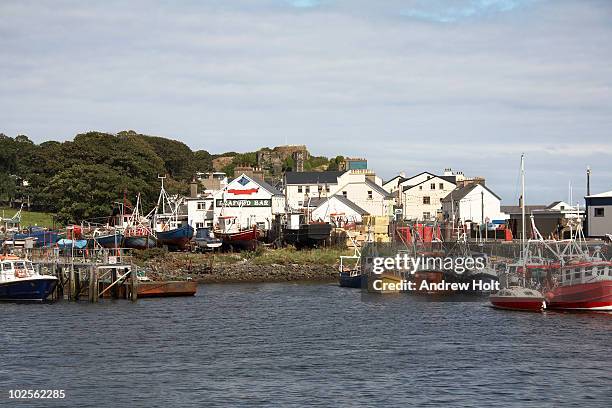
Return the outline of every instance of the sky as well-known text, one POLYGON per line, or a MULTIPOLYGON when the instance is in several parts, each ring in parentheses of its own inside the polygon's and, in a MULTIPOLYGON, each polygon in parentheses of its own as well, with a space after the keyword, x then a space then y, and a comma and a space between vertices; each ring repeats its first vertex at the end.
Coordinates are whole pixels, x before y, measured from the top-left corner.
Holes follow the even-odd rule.
POLYGON ((115 133, 125 129, 182 140, 193 149, 205 149, 211 152, 244 151, 285 144, 305 144, 314 155, 365 157, 377 174, 387 180, 402 171, 409 175, 427 170, 439 174, 446 167, 473 176, 485 176, 488 186, 502 197, 504 204, 516 204, 519 194, 519 166, 521 152, 526 154, 526 203, 543 204, 568 199, 571 182, 574 202, 584 202, 586 166, 592 166, 592 194, 612 190, 612 0, 236 0, 182 1, 1 1, 0 8, 0 132, 12 136, 24 133, 36 142, 72 139, 76 134, 92 130, 115 133))

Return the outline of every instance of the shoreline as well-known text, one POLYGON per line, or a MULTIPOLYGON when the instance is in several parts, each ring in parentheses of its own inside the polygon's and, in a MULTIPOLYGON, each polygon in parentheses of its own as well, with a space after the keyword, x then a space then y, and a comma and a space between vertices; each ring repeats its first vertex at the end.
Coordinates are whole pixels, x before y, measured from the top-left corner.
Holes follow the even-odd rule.
POLYGON ((213 283, 217 284, 234 283, 266 283, 289 282, 337 282, 339 273, 336 261, 337 252, 326 250, 314 250, 317 252, 301 253, 308 256, 299 260, 279 257, 284 253, 277 250, 268 250, 265 255, 276 257, 272 258, 253 257, 252 254, 242 253, 215 255, 209 255, 176 253, 166 253, 144 260, 138 266, 144 269, 147 277, 155 281, 168 280, 193 280, 199 283, 213 283), (321 254, 330 255, 334 258, 322 259, 321 254))

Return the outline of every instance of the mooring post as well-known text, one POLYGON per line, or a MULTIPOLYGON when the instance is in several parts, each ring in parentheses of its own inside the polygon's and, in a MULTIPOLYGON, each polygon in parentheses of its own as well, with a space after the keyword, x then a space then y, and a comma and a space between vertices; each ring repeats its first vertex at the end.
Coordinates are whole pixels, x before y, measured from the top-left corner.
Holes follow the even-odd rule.
POLYGON ((96 291, 94 274, 95 274, 93 266, 90 266, 89 270, 88 293, 88 300, 93 303, 95 301, 94 299, 94 295, 96 291))
POLYGON ((132 265, 130 273, 131 279, 131 289, 130 287, 131 293, 131 299, 132 301, 136 301, 137 299, 138 281, 136 268, 132 265))
POLYGON ((71 269, 74 270, 75 282, 75 289, 74 298, 77 302, 78 301, 80 296, 82 284, 81 278, 81 274, 79 269, 75 270, 74 265, 71 265, 71 269))
POLYGON ((69 292, 68 299, 71 300, 76 300, 74 296, 76 292, 76 286, 75 279, 74 268, 70 267, 69 270, 69 292))
POLYGON ((118 298, 118 292, 117 287, 118 286, 113 284, 115 284, 117 280, 117 270, 116 268, 112 268, 111 271, 111 285, 114 285, 113 288, 112 286, 111 291, 111 298, 116 299, 118 298))
POLYGON ((92 265, 93 283, 94 287, 93 296, 93 302, 98 302, 99 300, 99 288, 98 275, 98 271, 97 267, 92 265))

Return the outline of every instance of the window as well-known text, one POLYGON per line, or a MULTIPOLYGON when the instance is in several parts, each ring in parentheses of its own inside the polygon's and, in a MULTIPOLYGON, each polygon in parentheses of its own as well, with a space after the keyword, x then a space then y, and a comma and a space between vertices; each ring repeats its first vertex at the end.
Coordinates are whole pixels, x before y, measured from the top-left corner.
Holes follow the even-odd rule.
POLYGON ((574 272, 574 279, 580 279, 581 273, 580 269, 575 269, 574 272))
POLYGON ((430 197, 428 196, 424 196, 423 199, 423 204, 430 204, 430 197))
POLYGON ((325 189, 328 194, 330 192, 330 188, 329 185, 327 185, 326 184, 325 189))
POLYGON ((205 202, 202 201, 197 203, 197 210, 206 210, 206 202, 205 202))
POLYGON ((565 206, 561 205, 560 208, 560 210, 565 210, 565 206))
POLYGON ((422 190, 423 188, 423 186, 419 186, 419 190, 422 190))
POLYGON ((597 217, 604 217, 604 208, 600 207, 598 208, 594 208, 594 216, 597 217))
POLYGON ((439 188, 440 190, 444 190, 444 184, 443 183, 439 183, 439 188))
POLYGON ((318 192, 321 193, 323 188, 323 186, 319 185, 318 188, 318 192))
POLYGON ((373 199, 373 193, 372 191, 368 191, 368 199, 371 200, 373 199))
POLYGON ((298 201, 298 207, 303 207, 303 201, 298 201))
POLYGON ((342 194, 346 199, 347 196, 347 192, 345 191, 343 191, 342 194))
POLYGON ((196 225, 196 229, 204 228, 205 226, 206 225, 202 222, 197 222, 196 225))
POLYGON ((303 191, 303 186, 298 186, 297 189, 298 193, 302 193, 303 191))
POLYGON ((432 189, 430 190, 435 190, 436 185, 435 183, 431 183, 430 187, 432 189))
POLYGON ((428 212, 423 212, 423 220, 427 220, 430 219, 430 213, 428 212))

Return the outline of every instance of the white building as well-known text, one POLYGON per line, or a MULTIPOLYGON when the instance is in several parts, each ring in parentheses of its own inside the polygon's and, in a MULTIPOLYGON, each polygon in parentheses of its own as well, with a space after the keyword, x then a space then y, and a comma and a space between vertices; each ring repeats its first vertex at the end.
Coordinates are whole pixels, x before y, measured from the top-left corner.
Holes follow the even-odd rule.
POLYGON ((352 223, 361 223, 363 215, 368 215, 368 212, 347 198, 341 195, 336 195, 326 198, 317 200, 316 206, 311 213, 311 220, 318 221, 330 222, 336 226, 343 226, 352 223))
POLYGON ((286 172, 284 179, 284 192, 286 196, 288 209, 297 210, 301 210, 308 206, 309 200, 321 198, 325 198, 334 194, 330 191, 337 189, 338 179, 341 175, 350 172, 332 171, 319 172, 311 171, 306 172, 286 172))
POLYGON ((204 194, 200 196, 192 197, 186 199, 187 207, 188 223, 194 228, 214 227, 214 198, 212 194, 204 194))
POLYGON ((423 177, 416 178, 421 181, 413 185, 406 185, 402 187, 400 203, 402 210, 404 220, 429 221, 436 219, 438 213, 442 213, 442 201, 450 192, 456 188, 455 183, 444 177, 427 174, 423 177))
POLYGON ((612 191, 586 196, 585 198, 587 210, 586 209, 587 219, 587 232, 589 237, 604 237, 608 234, 612 234, 612 191))
POLYGON ((394 199, 392 195, 381 186, 382 182, 379 178, 361 171, 352 171, 342 174, 338 179, 338 183, 336 187, 331 189, 331 194, 343 196, 364 210, 370 215, 375 216, 392 216, 394 199))
POLYGON ((249 228, 256 224, 261 230, 267 230, 271 228, 274 219, 276 215, 284 213, 285 203, 285 198, 283 194, 271 185, 261 180, 255 180, 243 174, 230 182, 223 190, 217 191, 214 195, 214 214, 215 224, 219 216, 232 217, 236 217, 240 228, 249 228))
POLYGON ((469 184, 465 186, 457 188, 449 193, 446 197, 442 199, 442 208, 445 219, 452 220, 456 222, 465 222, 469 221, 480 224, 484 222, 492 222, 496 220, 504 220, 508 217, 500 211, 501 202, 501 198, 487 187, 480 184, 469 184))

